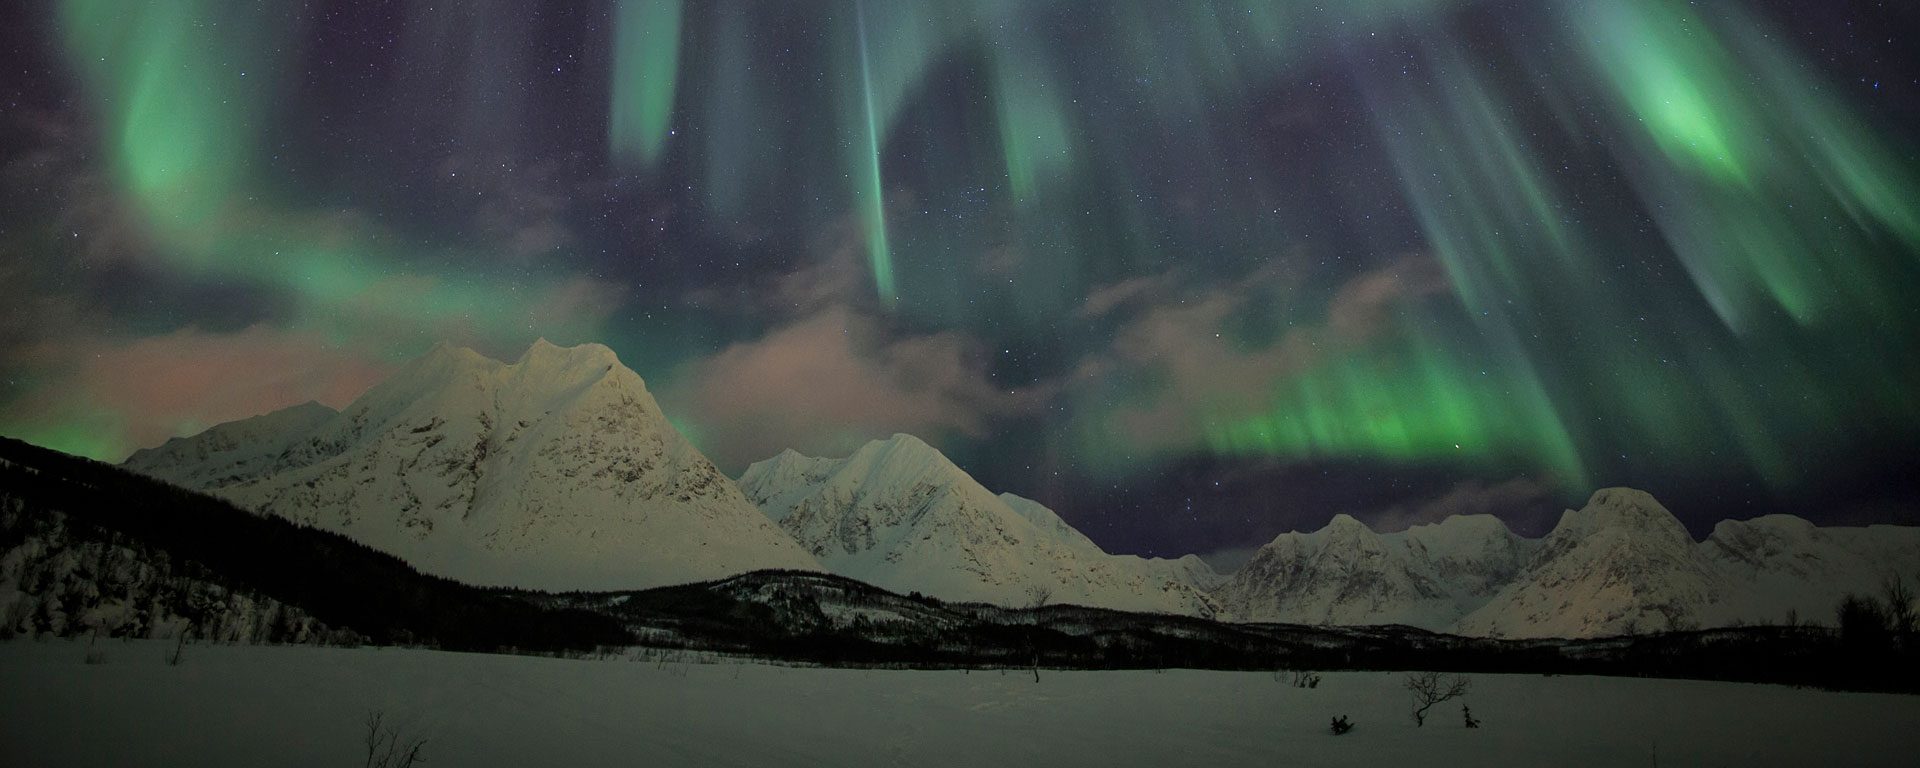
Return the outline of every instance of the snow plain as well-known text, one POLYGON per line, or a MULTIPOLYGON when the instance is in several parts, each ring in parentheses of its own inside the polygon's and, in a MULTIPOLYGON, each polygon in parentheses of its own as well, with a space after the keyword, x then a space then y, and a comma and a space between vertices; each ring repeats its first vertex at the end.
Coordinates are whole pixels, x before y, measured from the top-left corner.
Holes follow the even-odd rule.
POLYGON ((1028 673, 797 668, 728 661, 707 664, 626 659, 574 660, 369 648, 189 646, 182 666, 164 665, 165 641, 101 641, 106 663, 85 665, 85 642, 16 640, 0 644, 0 764, 11 766, 340 766, 361 764, 363 718, 377 708, 427 739, 429 766, 489 766, 1242 765, 1533 765, 1592 766, 1909 765, 1920 744, 1920 696, 1836 693, 1759 685, 1615 678, 1477 675, 1468 702, 1484 725, 1475 731, 1461 727, 1458 706, 1444 705, 1418 730, 1409 720, 1397 673, 1328 673, 1318 690, 1292 688, 1266 674, 1191 671, 1045 672, 1037 685, 1028 673), (1325 723, 1334 714, 1348 714, 1358 727, 1345 737, 1328 736, 1325 723))

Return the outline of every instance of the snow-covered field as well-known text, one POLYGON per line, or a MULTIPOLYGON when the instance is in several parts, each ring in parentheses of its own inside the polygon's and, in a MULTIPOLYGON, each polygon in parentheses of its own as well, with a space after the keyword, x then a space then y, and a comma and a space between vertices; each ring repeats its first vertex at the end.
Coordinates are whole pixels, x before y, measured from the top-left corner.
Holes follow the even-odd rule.
POLYGON ((1037 685, 1028 673, 872 671, 612 660, 582 661, 385 649, 189 646, 182 666, 164 665, 168 643, 101 641, 106 663, 88 665, 83 641, 0 642, 0 766, 345 766, 362 764, 363 719, 379 709, 425 738, 431 766, 646 765, 969 765, 1626 765, 1630 766, 1909 765, 1920 751, 1920 697, 1834 693, 1754 685, 1632 679, 1476 675, 1468 702, 1484 727, 1465 730, 1456 704, 1439 706, 1424 729, 1412 726, 1396 673, 1329 673, 1315 691, 1289 687, 1260 672, 1045 672, 1037 685), (1345 737, 1327 735, 1327 720, 1347 714, 1358 727, 1345 737))

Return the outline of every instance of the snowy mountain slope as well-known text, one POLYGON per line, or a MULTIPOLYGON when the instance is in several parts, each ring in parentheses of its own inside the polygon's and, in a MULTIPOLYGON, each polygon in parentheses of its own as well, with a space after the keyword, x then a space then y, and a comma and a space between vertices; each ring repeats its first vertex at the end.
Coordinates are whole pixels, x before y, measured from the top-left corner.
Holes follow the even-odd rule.
POLYGON ((1160 580, 1184 583, 1209 592, 1221 584, 1225 579, 1196 555, 1189 554, 1178 558, 1152 558, 1133 555, 1110 555, 1082 533, 1063 520, 1051 509, 1036 501, 1010 493, 1000 493, 1000 500, 1042 530, 1056 537, 1059 541, 1096 558, 1110 558, 1120 561, 1124 567, 1160 580))
POLYGON ((1569 510, 1517 576, 1488 603, 1462 618, 1454 628, 1464 634, 1506 637, 1584 637, 1696 627, 1708 616, 1710 607, 1725 600, 1733 589, 1726 575, 1718 570, 1677 519, 1650 495, 1633 489, 1613 488, 1597 491, 1582 510, 1569 510))
POLYGON ((1482 514, 1453 516, 1436 523, 1413 526, 1401 534, 1409 551, 1429 569, 1431 577, 1444 584, 1463 606, 1478 604, 1490 598, 1518 572, 1539 546, 1539 542, 1521 537, 1514 533, 1497 517, 1482 514))
POLYGON ((1541 541, 1519 538, 1492 516, 1462 516, 1392 534, 1378 534, 1343 514, 1318 532, 1281 534, 1214 592, 1225 615, 1240 620, 1319 624, 1403 624, 1472 636, 1581 638, 1685 628, 1780 622, 1791 613, 1803 621, 1830 623, 1835 605, 1849 592, 1873 593, 1889 572, 1920 579, 1920 529, 1892 526, 1822 529, 1797 517, 1779 516, 1721 523, 1705 541, 1696 542, 1673 515, 1645 492, 1617 487, 1596 492, 1584 509, 1566 512, 1558 526, 1541 541))
POLYGON ((1197 555, 1189 554, 1176 558, 1150 558, 1131 555, 1109 555, 1132 563, 1136 567, 1158 578, 1190 584, 1209 593, 1225 582, 1225 578, 1197 555))
POLYGON ((297 427, 284 433, 230 424, 129 458, 127 468, 227 498, 247 508, 338 531, 405 558, 422 570, 470 582, 547 589, 629 589, 713 578, 759 568, 818 569, 818 564, 742 497, 738 489, 668 423, 640 377, 620 364, 611 349, 593 343, 564 349, 541 339, 511 365, 442 343, 335 415, 275 413, 261 419, 297 427))
POLYGON ((190 437, 175 437, 158 447, 136 451, 126 462, 130 466, 137 466, 146 474, 166 477, 177 484, 189 487, 205 487, 225 484, 274 470, 273 463, 295 441, 338 413, 324 405, 312 401, 266 414, 217 425, 190 437))
POLYGON ((1057 541, 1081 551, 1105 554, 1094 542, 1061 518, 1051 509, 1036 501, 1010 493, 1001 493, 998 497, 1001 502, 1057 541))
POLYGON ((918 592, 948 600, 982 601, 1014 606, 1028 604, 1035 588, 1049 593, 1049 602, 1210 617, 1214 608, 1200 587, 1174 576, 1183 567, 1151 565, 1146 559, 1109 556, 1043 506, 1018 497, 995 496, 930 445, 904 433, 865 445, 843 460, 811 459, 789 452, 751 466, 740 480, 745 494, 832 572, 900 592, 918 592))
POLYGON ((739 485, 748 500, 774 521, 779 522, 837 468, 840 462, 832 459, 808 457, 788 448, 774 458, 751 464, 739 480, 739 485))
POLYGON ((1819 527, 1797 516, 1773 515, 1742 521, 1723 521, 1700 546, 1711 563, 1730 580, 1732 589, 1728 599, 1714 608, 1711 618, 1714 623, 1745 621, 1753 623, 1783 621, 1790 613, 1800 619, 1828 623, 1841 596, 1848 593, 1877 594, 1885 577, 1898 574, 1912 584, 1920 577, 1920 528, 1881 525, 1868 527, 1819 527))
POLYGON ((1349 515, 1337 515, 1326 527, 1313 533, 1284 533, 1258 551, 1250 561, 1214 592, 1227 613, 1242 620, 1316 624, 1405 624, 1431 629, 1441 628, 1485 600, 1515 571, 1529 546, 1492 516, 1462 516, 1392 534, 1377 534, 1349 515))
POLYGON ((360 636, 350 630, 331 629, 301 609, 235 584, 197 562, 179 558, 145 543, 95 533, 57 509, 42 508, 0 486, 0 555, 0 637, 41 636, 72 637, 94 635, 119 638, 175 638, 184 632, 198 638, 227 643, 264 642, 284 643, 359 642, 360 636))

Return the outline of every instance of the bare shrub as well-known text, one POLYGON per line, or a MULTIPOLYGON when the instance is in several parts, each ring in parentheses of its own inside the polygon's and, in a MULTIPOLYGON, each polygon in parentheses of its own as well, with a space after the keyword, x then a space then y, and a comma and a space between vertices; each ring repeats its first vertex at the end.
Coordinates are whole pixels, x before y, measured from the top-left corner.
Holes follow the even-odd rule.
POLYGON ((408 768, 425 762, 424 755, 425 738, 405 733, 400 726, 386 723, 383 711, 375 710, 367 715, 363 740, 365 747, 365 768, 408 768))
POLYGON ((1405 678, 1405 687, 1412 696, 1411 713, 1418 726, 1423 726, 1427 712, 1437 704, 1463 696, 1469 691, 1471 680, 1465 676, 1444 674, 1430 671, 1411 673, 1405 678))
MULTIPOLYGON (((1036 628, 1040 621, 1039 610, 1046 606, 1052 595, 1051 587, 1036 584, 1028 586, 1026 592, 1028 599, 1028 609, 1032 612, 1031 621, 1036 628)), ((1032 656, 1032 671, 1035 683, 1040 682, 1040 653, 1037 641, 1030 631, 1028 641, 1032 656)))
POLYGON ((91 636, 84 659, 84 663, 88 665, 98 665, 106 663, 107 657, 105 650, 97 647, 97 643, 99 635, 97 627, 91 636))
POLYGON ((184 627, 176 636, 174 646, 165 657, 165 663, 169 666, 179 666, 184 660, 184 648, 188 638, 188 632, 184 627))
POLYGON ((1343 715, 1332 718, 1330 726, 1330 730, 1331 734, 1336 736, 1343 735, 1351 731, 1354 726, 1350 721, 1347 716, 1343 715))
POLYGON ((1917 622, 1914 593, 1902 576, 1896 573, 1890 573, 1884 579, 1882 585, 1882 597, 1888 630, 1897 637, 1904 637, 1915 633, 1917 622))

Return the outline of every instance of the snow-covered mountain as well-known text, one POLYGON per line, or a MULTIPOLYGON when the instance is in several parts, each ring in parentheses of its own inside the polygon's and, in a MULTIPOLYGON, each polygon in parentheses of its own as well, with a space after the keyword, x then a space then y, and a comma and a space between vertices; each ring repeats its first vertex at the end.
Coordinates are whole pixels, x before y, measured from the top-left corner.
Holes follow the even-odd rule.
POLYGON ((336 413, 314 403, 211 429, 131 456, 126 468, 227 498, 244 507, 333 530, 401 556, 424 571, 475 583, 550 589, 631 589, 715 578, 761 568, 819 569, 818 563, 764 516, 666 420, 640 377, 619 363, 611 349, 593 343, 563 349, 541 339, 511 365, 443 343, 336 413))
POLYGON ((1488 600, 1524 563, 1534 543, 1513 534, 1499 519, 1487 515, 1461 516, 1391 534, 1378 534, 1348 515, 1337 515, 1327 526, 1313 533, 1284 533, 1258 551, 1252 559, 1214 592, 1227 614, 1242 620, 1316 624, 1404 624, 1438 630, 1488 600))
POLYGON ((1911 586, 1920 576, 1920 528, 1884 525, 1865 527, 1819 527, 1804 519, 1789 515, 1771 515, 1744 521, 1725 521, 1717 525, 1702 546, 1707 558, 1728 581, 1728 599, 1716 607, 1713 623, 1779 621, 1791 614, 1802 620, 1830 623, 1839 595, 1849 592, 1876 594, 1888 574, 1900 574, 1911 586))
POLYGON ((1319 624, 1406 624, 1440 631, 1507 637, 1579 637, 1780 620, 1828 621, 1841 595, 1873 591, 1888 573, 1920 578, 1920 527, 1821 528, 1790 515, 1724 522, 1700 543, 1649 494, 1625 488, 1601 490, 1540 541, 1521 538, 1492 516, 1463 516, 1384 535, 1343 514, 1318 531, 1277 536, 1231 577, 1220 576, 1198 558, 1158 559, 1109 554, 1042 504, 1013 494, 993 494, 928 444, 905 434, 870 443, 843 459, 813 458, 789 451, 750 467, 736 486, 670 425, 640 379, 602 345, 560 348, 542 340, 511 365, 441 344, 338 413, 315 402, 219 426, 132 455, 128 469, 224 497, 244 507, 340 532, 405 558, 422 570, 475 583, 550 589, 623 590, 717 578, 758 569, 826 570, 900 592, 1019 606, 1044 593, 1049 602, 1242 620, 1319 624))
POLYGON ((272 469, 272 464, 298 440, 310 434, 324 422, 336 416, 337 412, 321 403, 309 402, 266 414, 217 425, 186 439, 171 439, 160 447, 138 451, 129 459, 128 465, 147 475, 166 478, 175 484, 191 488, 206 488, 228 484, 272 469))
POLYGON ((1203 589, 1214 576, 1197 558, 1171 561, 1109 555, 1042 505, 1017 496, 993 494, 931 446, 914 437, 902 434, 866 444, 845 459, 810 458, 790 451, 750 466, 739 482, 749 498, 832 572, 900 592, 914 591, 948 600, 980 601, 1019 606, 1031 601, 1036 590, 1047 593, 1049 602, 1211 617, 1215 609, 1203 589))
POLYGON ((1516 577, 1485 605, 1462 618, 1454 628, 1464 634, 1509 637, 1587 637, 1700 626, 1712 607, 1729 599, 1731 585, 1681 523, 1649 494, 1632 489, 1611 488, 1596 492, 1582 510, 1569 510, 1516 577))
POLYGON ((1676 518, 1649 494, 1624 487, 1597 491, 1581 510, 1569 510, 1544 540, 1521 539, 1491 516, 1462 516, 1392 534, 1378 534, 1344 514, 1316 533, 1282 533, 1214 593, 1225 615, 1239 620, 1337 624, 1403 624, 1473 636, 1522 637, 1587 637, 1784 620, 1790 612, 1805 621, 1830 622, 1835 605, 1848 592, 1872 593, 1887 574, 1920 575, 1920 529, 1903 527, 1819 528, 1797 517, 1779 516, 1721 523, 1705 541, 1696 542, 1676 518))

